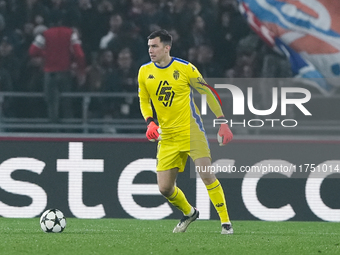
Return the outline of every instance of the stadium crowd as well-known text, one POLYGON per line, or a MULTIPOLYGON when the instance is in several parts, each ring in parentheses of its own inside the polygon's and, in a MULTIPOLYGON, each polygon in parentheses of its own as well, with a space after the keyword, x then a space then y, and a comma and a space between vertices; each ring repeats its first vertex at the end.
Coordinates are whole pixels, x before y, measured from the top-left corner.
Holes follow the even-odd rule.
MULTIPOLYGON (((149 61, 146 38, 154 29, 165 28, 172 34, 174 42, 171 52, 173 56, 185 59, 196 65, 204 77, 287 77, 291 75, 288 62, 270 50, 251 30, 239 12, 236 0, 5 0, 0 0, 0 91, 42 92, 44 86, 43 57, 29 55, 31 45, 37 36, 57 24, 56 20, 63 19, 78 35, 85 58, 84 70, 73 64, 70 70, 72 79, 71 92, 137 92, 137 75, 139 66, 149 61), (84 79, 79 82, 76 74, 83 71, 84 79)), ((101 118, 116 118, 141 117, 136 96, 127 98, 96 99, 91 101, 90 110, 90 117, 101 118)), ((4 114, 9 117, 47 117, 46 108, 43 101, 35 98, 11 98, 4 106, 4 114)), ((81 110, 75 106, 71 116, 81 115, 81 110)))

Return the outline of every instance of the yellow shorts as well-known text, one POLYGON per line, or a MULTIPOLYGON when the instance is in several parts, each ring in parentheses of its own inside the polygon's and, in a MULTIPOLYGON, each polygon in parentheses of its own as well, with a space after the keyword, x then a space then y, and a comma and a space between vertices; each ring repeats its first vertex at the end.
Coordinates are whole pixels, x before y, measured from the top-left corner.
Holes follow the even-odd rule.
POLYGON ((179 172, 183 172, 189 155, 194 162, 197 158, 207 157, 211 158, 209 145, 206 137, 204 132, 199 131, 192 135, 186 134, 179 134, 167 135, 166 138, 158 142, 157 157, 157 171, 164 171, 175 168, 179 168, 179 172))

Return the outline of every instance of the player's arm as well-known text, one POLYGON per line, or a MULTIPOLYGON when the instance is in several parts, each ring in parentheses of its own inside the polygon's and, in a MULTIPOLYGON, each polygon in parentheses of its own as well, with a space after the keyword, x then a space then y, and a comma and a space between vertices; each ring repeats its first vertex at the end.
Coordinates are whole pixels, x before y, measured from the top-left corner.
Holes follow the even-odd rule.
POLYGON ((155 122, 153 116, 153 112, 151 104, 150 96, 148 91, 146 88, 144 81, 144 77, 142 69, 140 69, 139 72, 138 77, 139 91, 138 93, 140 105, 140 109, 143 117, 147 124, 147 128, 146 137, 151 141, 160 140, 160 135, 161 131, 157 124, 155 122))
POLYGON ((191 86, 197 90, 200 94, 205 94, 206 96, 208 105, 211 111, 215 114, 216 118, 223 116, 223 113, 220 104, 213 93, 209 87, 210 87, 203 78, 198 69, 191 64, 189 64, 188 67, 189 81, 191 86))
MULTIPOLYGON (((190 76, 190 85, 196 89, 200 94, 205 94, 206 96, 208 105, 211 111, 215 114, 216 118, 224 118, 224 115, 220 104, 216 97, 213 93, 211 89, 213 89, 210 85, 206 83, 202 76, 199 72, 194 66, 190 64, 191 66, 190 68, 192 71, 189 70, 190 76)), ((221 146, 225 145, 232 140, 233 136, 233 135, 228 125, 229 124, 223 123, 225 124, 220 124, 220 127, 217 136, 220 146, 221 146)))

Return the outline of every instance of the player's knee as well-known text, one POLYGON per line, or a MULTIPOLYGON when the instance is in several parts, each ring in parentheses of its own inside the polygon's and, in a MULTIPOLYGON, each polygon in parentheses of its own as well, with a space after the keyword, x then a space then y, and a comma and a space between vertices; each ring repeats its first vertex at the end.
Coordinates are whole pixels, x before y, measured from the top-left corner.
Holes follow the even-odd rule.
POLYGON ((213 175, 214 176, 201 177, 201 178, 203 182, 206 186, 211 184, 215 182, 216 181, 216 177, 213 175))
POLYGON ((170 185, 160 185, 159 188, 160 193, 164 196, 166 197, 170 197, 173 194, 174 190, 174 186, 170 185))

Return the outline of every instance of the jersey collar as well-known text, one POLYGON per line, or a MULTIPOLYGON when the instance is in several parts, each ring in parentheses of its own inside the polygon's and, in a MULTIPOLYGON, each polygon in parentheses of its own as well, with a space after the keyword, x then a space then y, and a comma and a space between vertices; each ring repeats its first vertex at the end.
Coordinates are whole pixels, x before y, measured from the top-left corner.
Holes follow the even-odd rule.
POLYGON ((163 67, 159 66, 155 63, 154 64, 157 68, 162 69, 164 69, 170 66, 174 60, 176 58, 172 57, 171 56, 171 60, 168 65, 167 65, 163 67))

